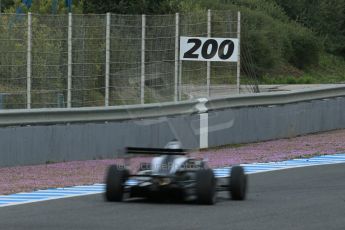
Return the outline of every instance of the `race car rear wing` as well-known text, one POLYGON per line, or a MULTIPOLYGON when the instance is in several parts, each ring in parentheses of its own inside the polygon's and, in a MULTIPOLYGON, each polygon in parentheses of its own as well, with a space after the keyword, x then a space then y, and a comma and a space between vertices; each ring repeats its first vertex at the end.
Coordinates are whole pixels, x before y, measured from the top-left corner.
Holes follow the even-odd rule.
POLYGON ((131 154, 139 154, 160 155, 185 155, 189 152, 187 150, 183 149, 174 149, 156 148, 149 148, 127 147, 126 149, 126 153, 131 154))

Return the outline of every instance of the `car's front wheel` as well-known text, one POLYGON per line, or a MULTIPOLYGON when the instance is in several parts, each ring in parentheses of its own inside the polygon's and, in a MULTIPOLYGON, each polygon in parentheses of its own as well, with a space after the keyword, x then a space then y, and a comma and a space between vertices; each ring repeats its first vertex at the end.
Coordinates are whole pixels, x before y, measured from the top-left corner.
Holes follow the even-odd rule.
POLYGON ((118 168, 119 167, 115 165, 111 165, 113 166, 110 166, 107 172, 106 181, 106 185, 105 198, 107 201, 116 202, 122 201, 123 197, 124 189, 124 184, 127 179, 129 174, 127 170, 118 168))
POLYGON ((215 179, 213 171, 210 169, 201 169, 196 172, 196 190, 197 202, 200 204, 205 204, 212 205, 216 203, 216 179, 215 179))
POLYGON ((243 167, 239 166, 233 166, 231 169, 230 182, 229 180, 230 190, 230 195, 233 200, 243 200, 246 198, 247 186, 247 175, 245 175, 243 167))

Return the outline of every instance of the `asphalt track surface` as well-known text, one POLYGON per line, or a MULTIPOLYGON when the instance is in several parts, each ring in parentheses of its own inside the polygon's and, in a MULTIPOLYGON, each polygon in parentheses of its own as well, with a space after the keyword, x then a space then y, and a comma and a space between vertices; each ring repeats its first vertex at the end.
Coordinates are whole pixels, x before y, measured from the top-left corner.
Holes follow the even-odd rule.
POLYGON ((150 203, 144 200, 133 200, 121 203, 105 203, 101 194, 13 206, 0 208, 0 230, 15 229, 35 230, 44 229, 81 229, 85 230, 102 229, 155 229, 159 230, 178 229, 186 230, 197 229, 239 229, 243 230, 250 229, 260 230, 277 229, 282 230, 301 229, 305 230, 330 229, 345 230, 345 164, 336 164, 290 169, 249 175, 249 188, 248 199, 244 201, 232 201, 228 199, 226 193, 219 194, 218 203, 213 206, 190 204, 150 203))

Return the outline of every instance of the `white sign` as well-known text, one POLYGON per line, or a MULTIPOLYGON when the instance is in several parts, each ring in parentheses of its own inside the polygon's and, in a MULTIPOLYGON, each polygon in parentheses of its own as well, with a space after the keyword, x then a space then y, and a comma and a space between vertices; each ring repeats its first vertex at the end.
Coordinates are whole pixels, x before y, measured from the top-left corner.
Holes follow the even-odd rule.
POLYGON ((233 62, 238 62, 238 38, 220 38, 198 37, 186 37, 180 36, 180 60, 197 61, 210 61, 233 62))

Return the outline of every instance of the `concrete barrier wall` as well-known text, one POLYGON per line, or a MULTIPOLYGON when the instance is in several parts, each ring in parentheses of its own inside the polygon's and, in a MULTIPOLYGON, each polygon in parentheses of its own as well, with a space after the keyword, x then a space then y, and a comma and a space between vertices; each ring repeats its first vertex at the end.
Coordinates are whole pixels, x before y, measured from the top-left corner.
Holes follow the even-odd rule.
MULTIPOLYGON (((152 118, 137 120, 117 121, 97 123, 93 122, 74 124, 43 125, 29 126, 0 127, 0 167, 9 166, 39 164, 51 162, 108 158, 119 156, 125 146, 156 147, 163 147, 166 143, 174 138, 180 139, 185 148, 199 148, 199 114, 177 115, 172 117, 152 118)), ((209 111, 209 128, 208 141, 210 147, 229 144, 252 142, 288 137, 336 129, 345 128, 345 97, 334 98, 280 105, 240 107, 209 111)))
POLYGON ((319 100, 274 106, 246 107, 209 112, 209 146, 215 146, 231 144, 254 142, 282 138, 287 138, 305 134, 345 128, 345 98, 338 98, 319 100), (212 132, 212 127, 220 127, 220 129, 214 128, 215 131, 212 132), (222 129, 222 125, 227 128, 222 129))
POLYGON ((21 165, 40 164, 48 162, 54 162, 95 159, 110 158, 121 155, 125 146, 137 146, 148 147, 157 146, 162 147, 176 136, 184 140, 184 143, 187 148, 196 148, 198 145, 198 139, 190 127, 192 122, 193 116, 177 116, 179 117, 150 119, 144 120, 101 123, 46 125, 18 127, 4 127, 0 128, 0 167, 5 166, 21 165))

